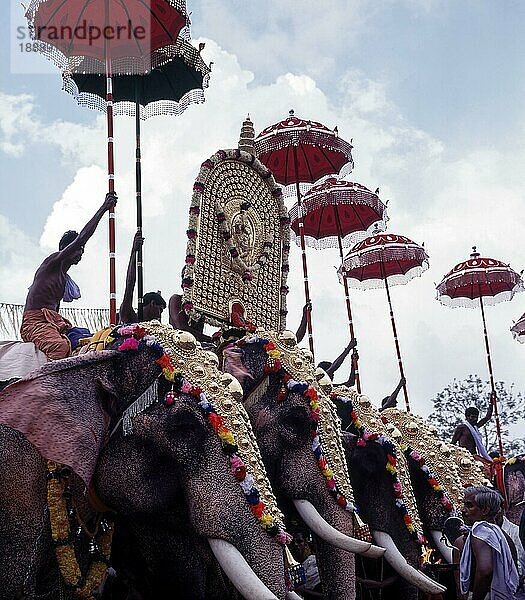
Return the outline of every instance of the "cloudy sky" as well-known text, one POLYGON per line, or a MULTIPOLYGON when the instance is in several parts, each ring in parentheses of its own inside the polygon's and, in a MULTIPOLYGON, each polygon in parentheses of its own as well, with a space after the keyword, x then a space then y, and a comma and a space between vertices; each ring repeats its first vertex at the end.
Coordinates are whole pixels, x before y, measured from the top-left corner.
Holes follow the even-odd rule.
MULTIPOLYGON (((454 264, 467 258, 474 243, 484 255, 507 261, 519 272, 525 265, 523 246, 523 191, 525 187, 524 38, 522 34, 525 5, 517 0, 496 3, 489 0, 338 0, 322 3, 309 0, 250 2, 243 0, 191 0, 193 38, 206 43, 203 56, 214 65, 205 105, 193 106, 178 118, 156 117, 146 122, 143 128, 146 289, 161 289, 166 297, 178 290, 186 243, 187 213, 193 182, 201 162, 220 148, 236 147, 242 120, 249 111, 257 131, 283 118, 292 107, 298 115, 338 127, 341 137, 353 138, 355 166, 352 178, 372 189, 380 187, 382 200, 389 200, 389 230, 425 243, 431 262, 430 270, 406 286, 393 288, 392 295, 411 400, 414 409, 426 415, 431 409, 431 398, 452 380, 474 373, 487 376, 479 310, 446 309, 435 300, 435 285, 454 264)), ((0 209, 0 301, 22 303, 36 267, 56 246, 64 229, 81 228, 101 203, 105 190, 104 118, 79 106, 62 90, 58 72, 41 57, 21 52, 16 27, 23 22, 23 9, 15 0, 0 7, 0 32, 12 50, 0 55, 0 142, 2 194, 0 209)), ((352 293, 364 391, 377 402, 397 384, 398 374, 384 290, 352 293)), ((318 359, 334 359, 348 341, 343 296, 335 274, 337 252, 309 251, 314 310, 314 332, 318 359)), ((524 347, 514 342, 508 329, 525 309, 525 294, 512 301, 486 309, 496 377, 525 392, 524 347)), ((116 124, 118 213, 118 269, 120 294, 134 227, 133 119, 119 118, 116 124)), ((88 245, 82 263, 71 272, 84 291, 80 306, 105 306, 107 296, 106 227, 104 222, 88 245)), ((290 329, 297 327, 303 302, 299 251, 293 246, 289 322, 290 329)))

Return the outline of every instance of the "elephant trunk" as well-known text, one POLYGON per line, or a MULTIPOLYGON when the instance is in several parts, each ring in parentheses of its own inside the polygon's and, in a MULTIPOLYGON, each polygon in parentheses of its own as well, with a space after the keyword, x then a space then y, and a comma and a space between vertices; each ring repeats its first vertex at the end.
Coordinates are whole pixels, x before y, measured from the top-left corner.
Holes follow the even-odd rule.
POLYGON ((208 541, 215 557, 230 580, 242 596, 248 600, 278 600, 276 596, 271 592, 257 576, 248 564, 240 552, 230 543, 220 539, 210 539, 208 541))
POLYGON ((295 507, 301 517, 308 527, 319 537, 337 548, 351 552, 364 555, 368 558, 380 558, 385 553, 385 549, 372 544, 349 536, 342 533, 330 525, 319 513, 311 503, 305 500, 293 500, 295 507))
MULTIPOLYGON (((355 585, 355 554, 337 547, 316 534, 317 548, 317 558, 320 575, 323 587, 324 598, 328 600, 354 600, 356 596, 355 585)), ((352 519, 350 514, 342 509, 330 498, 322 509, 323 519, 339 532, 348 536, 352 536, 352 519)))
POLYGON ((409 565, 396 546, 390 535, 384 532, 378 531, 372 531, 373 536, 375 541, 386 549, 384 557, 396 571, 402 577, 409 583, 415 586, 427 594, 443 594, 447 589, 420 571, 409 565))

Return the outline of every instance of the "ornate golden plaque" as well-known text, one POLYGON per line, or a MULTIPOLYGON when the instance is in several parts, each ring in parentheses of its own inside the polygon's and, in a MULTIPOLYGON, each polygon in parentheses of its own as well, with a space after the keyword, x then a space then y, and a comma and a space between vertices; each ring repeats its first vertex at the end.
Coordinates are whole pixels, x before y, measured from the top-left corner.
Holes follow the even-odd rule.
POLYGON ((289 217, 282 198, 282 192, 268 169, 250 153, 238 150, 221 150, 203 163, 195 183, 190 211, 186 264, 183 276, 183 308, 191 319, 197 320, 204 316, 207 323, 222 326, 229 323, 233 303, 244 308, 244 317, 259 327, 280 331, 285 328, 289 241, 289 217))

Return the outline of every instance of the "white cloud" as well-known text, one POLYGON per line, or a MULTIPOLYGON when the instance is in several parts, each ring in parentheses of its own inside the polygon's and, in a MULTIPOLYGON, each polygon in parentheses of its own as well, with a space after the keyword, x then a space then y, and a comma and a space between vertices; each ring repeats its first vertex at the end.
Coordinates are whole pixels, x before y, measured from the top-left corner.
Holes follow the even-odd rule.
POLYGON ((9 301, 15 303, 23 303, 29 286, 34 278, 35 264, 38 265, 44 256, 37 243, 23 232, 17 225, 7 220, 4 216, 0 214, 0 271, 1 293, 0 298, 4 301, 9 301))

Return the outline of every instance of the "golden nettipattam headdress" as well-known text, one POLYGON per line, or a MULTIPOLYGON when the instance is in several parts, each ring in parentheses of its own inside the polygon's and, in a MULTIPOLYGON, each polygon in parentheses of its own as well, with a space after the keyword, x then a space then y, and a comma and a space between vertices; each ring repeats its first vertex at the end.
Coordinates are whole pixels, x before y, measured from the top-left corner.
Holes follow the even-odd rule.
POLYGON ((463 492, 462 482, 450 445, 442 441, 435 427, 420 416, 394 408, 385 409, 381 414, 401 432, 404 443, 423 457, 432 474, 442 487, 445 493, 453 503, 457 511, 461 507, 463 492))
POLYGON ((233 307, 240 311, 246 320, 265 328, 279 331, 285 327, 289 242, 289 219, 280 188, 267 168, 251 153, 238 149, 218 151, 203 163, 194 185, 190 211, 186 264, 183 275, 183 308, 193 321, 204 317, 207 322, 221 327, 230 323, 233 307))
POLYGON ((450 450, 452 458, 455 463, 459 477, 463 487, 474 486, 492 486, 491 482, 485 476, 481 463, 475 459, 471 453, 466 449, 459 446, 448 443, 446 444, 450 450))
POLYGON ((367 396, 359 394, 353 389, 345 386, 334 386, 333 393, 342 398, 349 398, 355 411, 356 411, 358 418, 367 431, 379 433, 383 432, 394 446, 397 462, 397 476, 401 484, 403 497, 401 497, 412 520, 412 524, 419 539, 423 536, 423 527, 420 518, 416 500, 410 476, 407 459, 403 451, 402 444, 402 435, 399 429, 390 424, 383 423, 380 411, 375 407, 367 396))
POLYGON ((246 338, 266 339, 274 343, 278 352, 280 361, 285 371, 297 382, 303 382, 315 388, 318 394, 319 415, 318 432, 321 442, 324 456, 329 468, 333 473, 338 489, 353 505, 354 497, 341 438, 341 423, 334 404, 317 384, 315 367, 312 361, 312 357, 310 352, 297 346, 295 335, 289 331, 276 332, 258 329, 255 334, 246 338))

